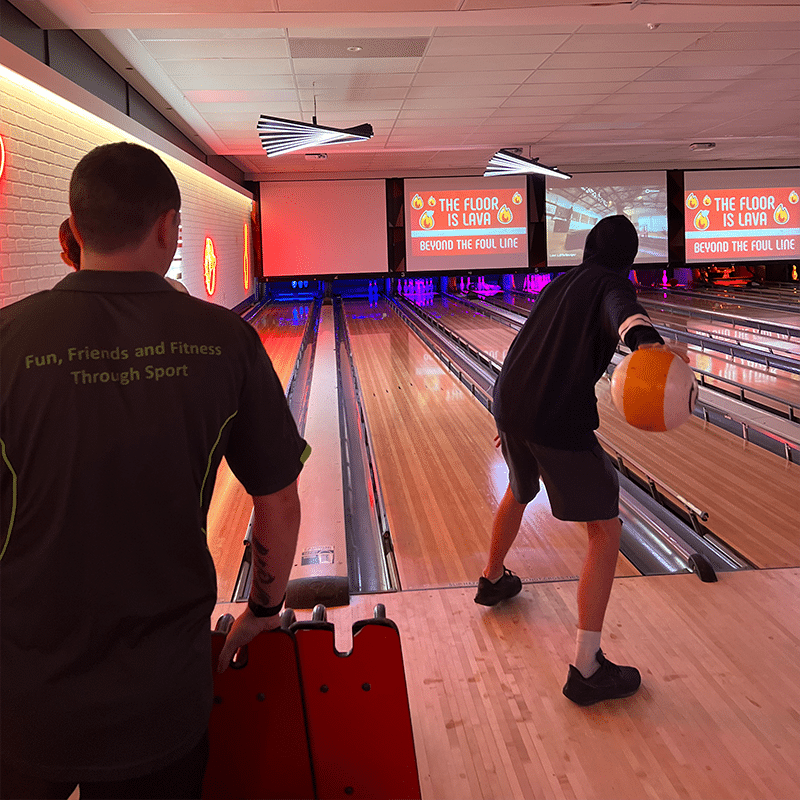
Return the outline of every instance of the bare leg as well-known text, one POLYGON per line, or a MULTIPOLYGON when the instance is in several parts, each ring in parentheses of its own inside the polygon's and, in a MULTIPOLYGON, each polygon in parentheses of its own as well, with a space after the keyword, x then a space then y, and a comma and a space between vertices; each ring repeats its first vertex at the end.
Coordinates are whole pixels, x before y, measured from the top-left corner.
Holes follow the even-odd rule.
POLYGON ((588 551, 579 582, 577 598, 578 599, 579 629, 586 631, 601 631, 615 573, 621 534, 621 524, 618 518, 608 520, 587 522, 588 542, 588 551))
POLYGON ((497 510, 493 526, 488 564, 482 575, 492 581, 497 580, 503 573, 504 560, 518 533, 526 506, 517 502, 514 498, 509 486, 497 510))

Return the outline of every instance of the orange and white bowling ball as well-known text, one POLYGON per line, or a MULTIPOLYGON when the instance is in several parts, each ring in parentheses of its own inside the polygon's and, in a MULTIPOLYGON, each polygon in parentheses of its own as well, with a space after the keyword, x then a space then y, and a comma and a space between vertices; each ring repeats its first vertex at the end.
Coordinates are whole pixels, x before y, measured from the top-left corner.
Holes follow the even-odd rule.
POLYGON ((698 387, 692 369, 677 355, 667 351, 649 348, 642 348, 627 355, 614 370, 611 381, 611 395, 615 406, 629 424, 641 430, 656 432, 672 430, 688 420, 694 409, 698 393, 698 387))

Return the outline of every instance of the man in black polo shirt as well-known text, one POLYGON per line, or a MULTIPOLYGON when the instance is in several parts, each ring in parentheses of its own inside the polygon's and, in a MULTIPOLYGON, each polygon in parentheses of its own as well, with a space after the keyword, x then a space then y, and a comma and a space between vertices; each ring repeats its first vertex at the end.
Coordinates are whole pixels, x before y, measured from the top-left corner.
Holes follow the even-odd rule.
POLYGON ((538 494, 540 476, 546 486, 553 514, 557 519, 586 522, 590 544, 578 587, 579 624, 575 664, 570 666, 564 695, 580 705, 633 694, 640 686, 640 674, 634 667, 620 667, 605 659, 600 647, 601 630, 616 568, 621 529, 618 513, 619 485, 615 470, 593 433, 599 424, 594 387, 609 365, 620 338, 632 350, 645 346, 667 348, 636 298, 635 289, 627 277, 639 247, 636 229, 626 217, 619 215, 600 220, 587 236, 583 264, 557 277, 541 292, 526 323, 512 343, 495 386, 493 412, 496 419, 502 451, 509 468, 509 486, 495 518, 488 564, 479 582, 475 602, 490 606, 521 592, 521 580, 504 567, 504 559, 518 533, 525 507, 538 494))
POLYGON ((181 195, 172 173, 155 153, 137 145, 120 143, 95 148, 77 165, 70 183, 71 224, 81 248, 81 268, 49 290, 28 297, 2 310, 2 463, 0 551, 2 664, 2 797, 67 797, 80 782, 82 797, 199 797, 207 753, 207 727, 212 698, 209 619, 217 597, 214 565, 206 544, 205 524, 217 469, 223 455, 254 501, 255 576, 250 604, 229 635, 225 658, 261 631, 276 627, 296 544, 300 513, 296 480, 309 451, 287 407, 282 388, 256 332, 233 312, 177 292, 163 279, 176 249, 181 195))

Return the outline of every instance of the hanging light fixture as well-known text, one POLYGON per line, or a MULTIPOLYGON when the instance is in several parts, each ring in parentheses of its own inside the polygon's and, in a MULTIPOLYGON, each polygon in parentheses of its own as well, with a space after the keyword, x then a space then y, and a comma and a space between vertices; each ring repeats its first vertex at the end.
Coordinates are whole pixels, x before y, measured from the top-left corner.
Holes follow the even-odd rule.
POLYGON ((322 145, 331 145, 368 140, 374 135, 373 128, 369 123, 345 129, 338 129, 317 125, 316 108, 317 95, 314 95, 314 112, 311 124, 278 118, 265 115, 260 116, 257 126, 262 145, 268 156, 272 157, 294 151, 322 145))
POLYGON ((368 140, 374 135, 372 125, 365 124, 345 129, 330 128, 316 124, 316 116, 312 124, 261 115, 257 127, 262 145, 268 156, 271 157, 306 148, 368 140))
POLYGON ((539 163, 538 158, 528 159, 507 149, 501 149, 490 159, 483 177, 526 174, 538 174, 567 179, 573 176, 554 167, 549 167, 539 163))

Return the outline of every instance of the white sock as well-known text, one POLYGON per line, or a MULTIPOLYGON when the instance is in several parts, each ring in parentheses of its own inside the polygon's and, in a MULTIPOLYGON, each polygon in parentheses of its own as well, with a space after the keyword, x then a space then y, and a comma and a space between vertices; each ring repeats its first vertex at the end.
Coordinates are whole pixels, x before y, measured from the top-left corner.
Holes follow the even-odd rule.
POLYGON ((599 669, 600 665, 595 657, 597 652, 600 648, 601 631, 588 631, 579 629, 577 633, 576 646, 576 652, 574 665, 585 678, 589 678, 599 669))

